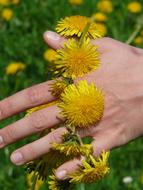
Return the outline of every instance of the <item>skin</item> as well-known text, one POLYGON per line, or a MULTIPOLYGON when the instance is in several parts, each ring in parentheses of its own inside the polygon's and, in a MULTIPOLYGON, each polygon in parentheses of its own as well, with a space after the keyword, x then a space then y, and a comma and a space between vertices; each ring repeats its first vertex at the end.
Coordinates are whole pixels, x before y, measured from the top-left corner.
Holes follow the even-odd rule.
MULTIPOLYGON (((86 79, 89 83, 94 82, 98 88, 103 90, 105 97, 105 108, 102 119, 94 126, 88 129, 83 129, 79 130, 79 134, 83 137, 89 136, 93 138, 94 155, 97 156, 103 150, 110 150, 125 144, 143 134, 143 122, 142 118, 143 114, 143 88, 142 84, 143 78, 143 50, 125 44, 109 38, 101 38, 103 39, 93 40, 90 42, 97 45, 100 53, 101 65, 99 69, 83 77, 76 80, 75 82, 82 79, 86 79)), ((45 130, 43 129, 51 128, 55 125, 62 122, 58 107, 54 105, 36 112, 31 115, 20 120, 0 130, 0 148, 4 148, 4 147, 30 135, 45 130)), ((50 84, 54 81, 48 81, 24 90, 1 101, 0 102, 0 120, 5 119, 21 112, 29 108, 53 101, 56 98, 51 95, 50 90, 50 84)), ((56 142, 60 143, 62 134, 67 130, 64 128, 60 128, 41 138, 14 151, 11 156, 11 161, 16 165, 21 165, 42 155, 48 152, 51 147, 51 143, 56 142)), ((67 175, 76 170, 81 162, 81 159, 74 159, 60 166, 56 171, 56 175, 58 179, 65 179, 67 175)), ((53 32, 46 32, 44 35, 45 42, 54 49, 60 48, 66 39, 53 32)))

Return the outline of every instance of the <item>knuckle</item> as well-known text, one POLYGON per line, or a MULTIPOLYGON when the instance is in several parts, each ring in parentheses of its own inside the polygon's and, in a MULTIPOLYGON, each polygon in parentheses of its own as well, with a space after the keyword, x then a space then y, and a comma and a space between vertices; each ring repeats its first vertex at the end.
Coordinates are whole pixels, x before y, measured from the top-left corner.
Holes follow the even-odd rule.
POLYGON ((16 141, 17 140, 16 137, 16 133, 13 127, 7 127, 7 129, 5 129, 4 136, 4 140, 6 144, 9 144, 16 141))
POLYGON ((28 101, 29 99, 30 104, 35 105, 40 103, 41 99, 41 94, 40 90, 36 87, 31 87, 33 88, 29 88, 27 91, 28 101))
POLYGON ((115 138, 119 140, 115 142, 119 143, 116 145, 118 146, 123 145, 127 143, 126 127, 125 124, 122 124, 116 127, 116 133, 115 137, 116 137, 118 138, 115 138))
POLYGON ((61 134, 58 133, 58 132, 55 132, 51 133, 51 142, 61 143, 60 142, 62 141, 62 137, 61 134))
POLYGON ((2 107, 0 103, 0 119, 4 118, 4 112, 2 107))
POLYGON ((1 104, 0 102, 0 119, 6 118, 9 114, 10 113, 10 109, 8 109, 13 107, 11 100, 10 102, 10 99, 6 99, 8 100, 4 100, 1 104))
POLYGON ((38 132, 44 130, 45 128, 46 123, 45 123, 47 119, 46 115, 42 112, 38 111, 40 112, 36 112, 32 114, 31 113, 30 121, 31 127, 35 130, 33 131, 38 132))
POLYGON ((36 152, 35 151, 35 150, 31 144, 30 144, 26 146, 22 148, 21 147, 21 151, 23 155, 25 162, 27 162, 36 158, 37 156, 36 152))
POLYGON ((131 46, 130 45, 129 49, 131 53, 135 56, 140 57, 138 56, 142 56, 141 52, 136 48, 131 46))

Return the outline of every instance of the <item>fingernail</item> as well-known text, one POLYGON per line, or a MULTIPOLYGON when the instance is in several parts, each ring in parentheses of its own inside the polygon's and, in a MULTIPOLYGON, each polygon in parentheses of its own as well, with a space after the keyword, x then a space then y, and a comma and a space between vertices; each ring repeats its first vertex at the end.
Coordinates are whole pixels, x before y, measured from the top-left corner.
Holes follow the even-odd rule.
POLYGON ((60 37, 57 33, 50 31, 48 31, 44 33, 44 37, 47 39, 54 40, 54 41, 58 41, 60 38, 60 37))
POLYGON ((14 152, 11 156, 11 161, 17 165, 21 165, 23 162, 23 155, 19 152, 15 153, 14 152))
POLYGON ((2 136, 0 136, 0 147, 2 148, 4 145, 4 141, 2 136))
POLYGON ((63 171, 60 171, 56 173, 56 177, 60 180, 64 180, 67 176, 65 175, 67 175, 67 171, 65 170, 61 170, 63 171))

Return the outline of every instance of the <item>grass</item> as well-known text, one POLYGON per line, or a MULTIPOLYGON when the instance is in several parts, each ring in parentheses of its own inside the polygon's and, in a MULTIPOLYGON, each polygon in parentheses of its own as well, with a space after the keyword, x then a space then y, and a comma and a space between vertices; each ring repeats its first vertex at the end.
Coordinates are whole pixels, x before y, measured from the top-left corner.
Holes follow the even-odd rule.
MULTIPOLYGON (((57 21, 62 17, 72 15, 78 14, 87 16, 91 16, 96 10, 96 6, 97 0, 85 0, 85 3, 79 7, 72 6, 65 0, 24 0, 18 5, 13 5, 9 6, 14 12, 14 16, 12 20, 8 22, 6 22, 0 19, 0 99, 2 99, 13 94, 18 91, 34 84, 50 79, 50 75, 46 71, 48 64, 43 57, 43 52, 47 49, 47 45, 44 43, 42 35, 47 30, 53 30, 57 21), (27 68, 25 71, 14 76, 7 76, 5 73, 5 68, 11 61, 20 61, 26 64, 27 68)), ((94 184, 84 186, 86 190, 92 190, 96 189, 105 190, 103 189, 118 190, 141 190, 143 186, 141 182, 140 177, 143 172, 142 156, 143 148, 142 149, 143 140, 139 139, 121 148, 112 151, 110 159, 111 171, 109 175, 104 179, 102 181, 94 184), (122 180, 124 176, 129 176, 133 177, 133 182, 128 185, 123 184, 122 180)), ((0 150, 0 190, 23 190, 27 189, 24 167, 17 167, 11 164, 9 157, 11 152, 24 144, 33 140, 31 139, 26 139, 19 143, 10 146, 3 150, 0 150)), ((135 28, 138 15, 135 16, 127 12, 126 7, 128 2, 132 0, 112 0, 114 5, 114 12, 109 15, 107 24, 108 30, 108 36, 124 42, 127 40, 135 28)), ((0 123, 0 128, 1 128, 9 124, 22 117, 23 113, 0 123)), ((80 185, 74 188, 80 190, 80 185)), ((47 190, 47 187, 42 187, 43 190, 47 190)), ((138 1, 143 4, 143 0, 138 1)), ((4 8, 0 7, 0 11, 4 8)))

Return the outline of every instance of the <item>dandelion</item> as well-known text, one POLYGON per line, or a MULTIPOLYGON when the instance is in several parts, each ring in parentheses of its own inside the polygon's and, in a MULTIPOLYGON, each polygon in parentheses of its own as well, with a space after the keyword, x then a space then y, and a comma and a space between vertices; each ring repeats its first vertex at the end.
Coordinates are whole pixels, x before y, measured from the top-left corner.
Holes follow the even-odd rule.
POLYGON ((69 180, 60 181, 56 179, 58 178, 55 177, 55 175, 51 175, 50 177, 50 181, 48 182, 49 186, 49 190, 70 190, 70 189, 71 183, 70 185, 69 180))
POLYGON ((83 0, 69 0, 69 3, 73 5, 79 5, 83 4, 83 0))
POLYGON ((16 5, 17 4, 21 3, 20 2, 20 0, 11 0, 11 3, 16 5))
POLYGON ((140 177, 140 181, 142 185, 143 183, 143 173, 141 173, 140 177))
POLYGON ((108 162, 109 152, 107 152, 103 151, 101 155, 96 159, 92 156, 91 155, 86 159, 82 161, 82 166, 80 166, 79 170, 78 170, 74 173, 70 175, 71 180, 70 181, 70 182, 75 183, 91 183, 96 182, 100 180, 108 173, 109 173, 109 166, 108 162))
POLYGON ((72 156, 76 157, 82 155, 88 156, 88 155, 92 153, 93 149, 92 151, 92 145, 87 144, 81 145, 78 144, 74 142, 72 142, 68 141, 70 142, 66 142, 62 144, 60 144, 54 143, 53 145, 53 149, 59 151, 67 156, 72 156))
POLYGON ((34 112, 38 111, 45 108, 56 104, 58 101, 54 101, 52 102, 38 106, 35 107, 27 110, 26 113, 25 117, 26 116, 29 116, 30 115, 34 112))
POLYGON ((95 70, 99 67, 100 63, 99 58, 99 54, 95 45, 92 45, 88 39, 83 41, 84 42, 80 45, 78 44, 80 43, 73 39, 70 39, 65 45, 63 49, 58 50, 58 54, 57 59, 55 62, 55 67, 62 72, 64 77, 73 78, 73 79, 77 77, 83 76, 83 75, 88 73, 93 70, 95 70))
POLYGON ((107 21, 107 17, 106 14, 105 14, 101 12, 98 12, 94 14, 93 13, 92 18, 97 22, 106 22, 107 21))
POLYGON ((85 27, 89 22, 90 24, 90 26, 87 33, 87 37, 95 39, 98 38, 102 37, 101 36, 101 35, 97 28, 96 24, 93 22, 91 22, 91 19, 87 17, 83 16, 81 16, 77 15, 77 16, 66 17, 66 18, 60 20, 58 23, 56 27, 56 31, 60 34, 67 37, 70 36, 74 36, 76 35, 77 37, 81 37, 82 34, 85 27))
MULTIPOLYGON (((32 189, 34 174, 34 172, 29 173, 27 174, 27 178, 28 188, 29 186, 28 190, 31 190, 32 189)), ((40 179, 36 181, 35 189, 33 190, 40 190, 42 185, 43 185, 44 182, 40 179)))
POLYGON ((0 0, 0 5, 7 5, 11 2, 9 0, 0 0))
POLYGON ((141 3, 137 2, 138 1, 134 1, 130 3, 127 5, 127 7, 128 11, 132 13, 140 13, 142 9, 142 7, 141 3))
POLYGON ((97 23, 97 27, 100 32, 102 36, 106 36, 107 34, 107 28, 105 24, 101 23, 97 23))
POLYGON ((62 102, 58 105, 61 110, 61 113, 65 119, 67 123, 73 126, 80 127, 87 127, 91 125, 93 125, 98 121, 99 121, 103 113, 104 107, 104 100, 102 92, 96 88, 94 84, 87 84, 87 82, 85 81, 80 81, 76 87, 74 84, 70 85, 65 89, 64 93, 61 94, 61 98, 62 102))
POLYGON ((7 8, 6 8, 2 10, 1 16, 4 20, 8 21, 12 19, 11 18, 13 17, 13 11, 11 9, 7 8))
POLYGON ((51 89, 52 95, 57 96, 55 97, 60 97, 61 93, 63 93, 68 84, 66 81, 67 80, 61 79, 57 79, 59 80, 55 80, 53 84, 51 85, 51 89))
POLYGON ((42 180, 47 180, 48 176, 52 174, 53 170, 53 168, 57 168, 58 167, 65 162, 71 159, 71 157, 69 156, 66 157, 65 154, 60 153, 59 151, 52 150, 51 149, 48 153, 37 159, 28 163, 27 162, 26 169, 29 173, 33 172, 37 175, 37 179, 42 180))
POLYGON ((23 63, 19 62, 13 62, 9 64, 6 68, 6 74, 9 75, 13 75, 20 71, 24 70, 26 67, 27 66, 23 63))
POLYGON ((134 43, 137 45, 142 45, 143 43, 143 37, 141 36, 139 36, 134 39, 134 43))
POLYGON ((111 1, 109 0, 102 0, 98 2, 97 7, 98 10, 105 13, 109 13, 113 12, 113 5, 111 1))
POLYGON ((43 56, 46 61, 53 62, 56 60, 57 52, 56 51, 52 49, 49 49, 44 52, 43 56))

